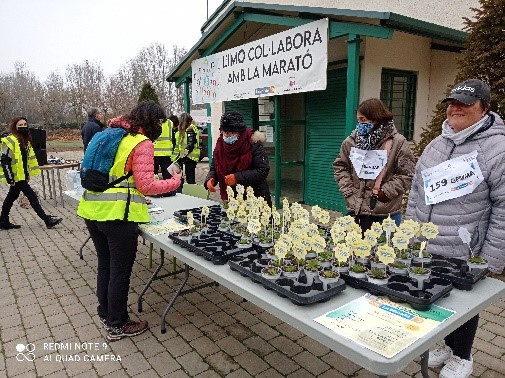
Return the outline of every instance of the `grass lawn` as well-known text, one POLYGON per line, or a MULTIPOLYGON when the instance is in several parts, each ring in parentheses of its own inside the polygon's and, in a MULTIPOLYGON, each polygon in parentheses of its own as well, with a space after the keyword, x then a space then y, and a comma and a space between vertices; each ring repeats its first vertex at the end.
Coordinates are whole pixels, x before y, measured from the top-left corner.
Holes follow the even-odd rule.
POLYGON ((83 145, 82 140, 78 139, 80 140, 69 141, 63 140, 57 140, 47 141, 46 144, 46 148, 48 152, 61 151, 72 151, 81 150, 83 149, 83 145))

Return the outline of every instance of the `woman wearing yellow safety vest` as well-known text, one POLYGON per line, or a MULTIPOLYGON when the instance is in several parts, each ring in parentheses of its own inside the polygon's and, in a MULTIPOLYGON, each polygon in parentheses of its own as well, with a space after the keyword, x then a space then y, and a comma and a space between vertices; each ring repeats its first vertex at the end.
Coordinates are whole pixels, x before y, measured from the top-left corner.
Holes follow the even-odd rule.
POLYGON ((27 118, 19 117, 12 120, 9 127, 10 133, 1 134, 0 176, 0 181, 10 185, 8 193, 4 201, 0 215, 0 230, 19 229, 21 226, 10 222, 9 218, 9 214, 14 202, 19 196, 22 191, 28 199, 31 206, 39 217, 45 222, 47 228, 51 228, 60 223, 63 219, 47 215, 42 208, 35 193, 29 184, 30 177, 40 174, 40 170, 31 143, 32 138, 29 131, 27 118))
POLYGON ((195 184, 195 173, 198 160, 199 162, 200 151, 199 131, 190 114, 186 113, 181 113, 179 116, 179 122, 178 131, 176 134, 176 142, 175 155, 181 157, 177 160, 181 166, 181 169, 184 164, 184 171, 187 184, 195 184))
POLYGON ((148 209, 144 195, 152 195, 172 191, 180 185, 181 174, 174 172, 174 176, 167 180, 155 180, 153 168, 154 141, 161 134, 161 125, 166 119, 166 114, 160 106, 151 101, 138 103, 128 116, 114 118, 109 123, 109 127, 121 127, 128 132, 120 142, 113 165, 108 174, 113 178, 123 176, 130 172, 134 174, 114 187, 101 192, 85 191, 79 204, 77 214, 84 219, 96 249, 98 259, 97 294, 99 305, 97 311, 101 322, 108 333, 107 338, 112 341, 140 334, 148 328, 147 322, 129 320, 127 302, 131 273, 137 250, 138 224, 149 222, 148 209))
POLYGON ((172 162, 172 156, 174 152, 175 133, 179 124, 178 117, 172 114, 162 125, 162 131, 159 137, 154 143, 154 171, 156 175, 161 168, 163 180, 172 177, 168 169, 172 162))

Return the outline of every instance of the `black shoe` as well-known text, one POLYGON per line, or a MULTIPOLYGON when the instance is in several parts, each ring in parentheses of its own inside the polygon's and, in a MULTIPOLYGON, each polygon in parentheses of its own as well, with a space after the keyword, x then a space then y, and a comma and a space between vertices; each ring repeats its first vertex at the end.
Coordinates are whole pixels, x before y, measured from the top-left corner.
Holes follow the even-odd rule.
POLYGON ((1 222, 0 225, 0 229, 5 230, 14 229, 18 229, 22 227, 19 225, 13 224, 9 222, 1 222))
POLYGON ((58 218, 53 216, 50 216, 45 222, 46 226, 48 229, 52 228, 58 224, 62 221, 62 218, 58 218))

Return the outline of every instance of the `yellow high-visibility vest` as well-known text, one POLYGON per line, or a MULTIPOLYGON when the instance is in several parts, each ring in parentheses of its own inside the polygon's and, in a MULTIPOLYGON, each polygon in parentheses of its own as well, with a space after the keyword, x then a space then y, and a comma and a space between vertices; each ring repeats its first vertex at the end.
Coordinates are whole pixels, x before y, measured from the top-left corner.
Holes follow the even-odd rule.
MULTIPOLYGON (((96 192, 85 190, 78 206, 77 214, 83 218, 91 220, 101 221, 122 220, 140 223, 145 223, 149 222, 148 209, 144 195, 136 189, 133 175, 118 184, 114 187, 101 192, 96 192)), ((128 173, 125 170, 128 158, 134 148, 140 143, 147 139, 144 135, 138 134, 134 136, 128 134, 120 142, 116 155, 114 163, 109 173, 109 183, 128 173)))
MULTIPOLYGON (((17 138, 14 135, 10 134, 1 139, 1 150, 3 153, 6 148, 12 151, 12 160, 11 164, 15 182, 26 180, 23 164, 21 150, 21 146, 17 138)), ((33 148, 30 142, 28 142, 27 155, 27 163, 28 173, 30 177, 41 174, 33 148)), ((0 181, 7 184, 5 173, 2 167, 0 165, 0 181)))
POLYGON ((168 120, 162 124, 162 132, 158 138, 154 143, 154 156, 165 156, 172 157, 173 151, 172 135, 173 131, 173 124, 171 120, 168 120))
MULTIPOLYGON (((199 130, 195 124, 191 124, 188 128, 189 131, 190 127, 195 133, 196 142, 194 147, 190 154, 187 157, 197 162, 199 161, 200 155, 200 147, 199 130)), ((178 154, 183 150, 187 148, 187 133, 185 132, 181 139, 179 137, 181 132, 177 131, 176 136, 176 140, 177 144, 174 150, 174 155, 178 154)))

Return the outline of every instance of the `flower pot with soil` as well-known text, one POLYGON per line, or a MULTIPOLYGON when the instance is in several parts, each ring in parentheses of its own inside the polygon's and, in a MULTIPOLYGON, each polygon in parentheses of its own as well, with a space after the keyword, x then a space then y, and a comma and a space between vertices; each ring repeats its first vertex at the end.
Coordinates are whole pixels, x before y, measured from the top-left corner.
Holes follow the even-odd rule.
POLYGON ((366 278, 366 268, 364 265, 357 263, 356 262, 349 270, 349 274, 350 276, 355 278, 362 279, 366 278))
POLYGON ((475 269, 483 269, 488 268, 488 261, 485 259, 479 256, 475 256, 468 258, 466 261, 468 266, 470 270, 475 269))
POLYGON ((323 284, 323 290, 326 291, 328 287, 328 284, 335 282, 337 282, 339 278, 339 273, 333 270, 320 270, 318 274, 319 274, 319 279, 323 284))
POLYGON ((384 269, 378 268, 372 268, 366 273, 367 281, 376 285, 387 285, 389 278, 389 277, 384 269))
POLYGON ((277 267, 270 266, 262 269, 261 273, 263 277, 269 280, 275 280, 281 277, 281 269, 277 267))

